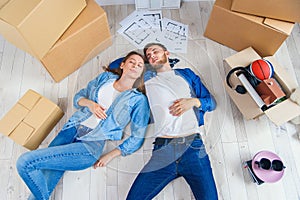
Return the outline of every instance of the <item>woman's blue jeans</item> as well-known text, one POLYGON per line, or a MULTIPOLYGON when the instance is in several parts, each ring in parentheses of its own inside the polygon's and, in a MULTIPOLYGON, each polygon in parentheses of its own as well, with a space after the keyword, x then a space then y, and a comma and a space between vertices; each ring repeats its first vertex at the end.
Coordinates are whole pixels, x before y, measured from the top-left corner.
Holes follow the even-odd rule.
POLYGON ((81 170, 91 167, 97 160, 102 153, 105 141, 89 142, 83 142, 75 140, 78 134, 84 134, 92 130, 81 125, 78 129, 74 127, 61 131, 54 139, 51 143, 48 148, 40 149, 24 153, 24 154, 20 156, 17 162, 17 169, 19 174, 33 194, 28 199, 35 199, 48 200, 52 192, 63 175, 65 171, 70 170, 70 171, 81 170))
POLYGON ((210 164, 209 158, 207 154, 203 143, 199 137, 189 142, 181 143, 171 143, 159 145, 155 144, 151 158, 136 178, 127 196, 127 200, 151 200, 170 182, 175 179, 182 176, 188 183, 194 195, 197 200, 214 200, 218 199, 217 191, 210 164))

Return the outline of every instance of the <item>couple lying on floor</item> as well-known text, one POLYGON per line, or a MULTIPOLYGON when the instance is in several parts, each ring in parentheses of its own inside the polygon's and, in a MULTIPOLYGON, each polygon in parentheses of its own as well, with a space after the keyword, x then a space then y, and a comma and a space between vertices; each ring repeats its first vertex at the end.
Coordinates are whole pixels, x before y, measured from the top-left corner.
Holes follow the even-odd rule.
POLYGON ((74 105, 77 110, 64 125, 61 130, 47 148, 27 152, 20 156, 17 162, 17 169, 19 174, 31 191, 30 199, 48 200, 65 171, 82 170, 94 166, 94 168, 106 166, 116 156, 126 156, 133 153, 142 146, 150 117, 150 107, 155 127, 155 140, 151 158, 138 175, 131 187, 126 199, 135 200, 145 200, 154 198, 169 182, 181 176, 187 181, 196 199, 213 200, 218 198, 209 158, 206 152, 201 136, 201 129, 204 124, 204 112, 214 110, 216 106, 215 100, 196 74, 188 68, 182 69, 172 69, 169 60, 170 54, 164 45, 157 43, 150 43, 145 46, 143 55, 133 51, 127 54, 123 59, 118 67, 113 69, 109 67, 74 96, 74 105), (106 154, 102 154, 106 140, 122 140, 124 128, 130 123, 130 136, 123 141, 119 146, 106 154), (146 70, 145 61, 150 64, 151 70, 146 70))

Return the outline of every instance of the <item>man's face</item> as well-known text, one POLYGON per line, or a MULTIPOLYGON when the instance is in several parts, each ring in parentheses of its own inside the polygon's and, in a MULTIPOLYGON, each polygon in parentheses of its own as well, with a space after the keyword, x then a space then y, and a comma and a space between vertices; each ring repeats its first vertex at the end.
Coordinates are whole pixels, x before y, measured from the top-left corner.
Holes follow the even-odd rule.
POLYGON ((163 67, 163 65, 167 63, 168 59, 168 51, 163 50, 163 48, 157 45, 153 45, 148 48, 145 55, 148 61, 152 66, 154 69, 158 69, 162 67, 163 67))

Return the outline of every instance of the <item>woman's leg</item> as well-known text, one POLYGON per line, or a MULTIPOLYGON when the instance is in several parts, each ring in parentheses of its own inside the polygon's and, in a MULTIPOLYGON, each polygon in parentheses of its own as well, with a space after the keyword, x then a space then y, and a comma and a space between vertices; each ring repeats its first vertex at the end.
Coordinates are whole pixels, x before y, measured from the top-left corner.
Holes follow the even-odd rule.
POLYGON ((82 170, 87 168, 91 166, 96 162, 97 158, 101 155, 105 142, 103 141, 101 146, 92 153, 86 148, 86 144, 79 142, 63 145, 51 147, 43 149, 39 149, 34 151, 28 152, 20 156, 17 162, 17 168, 20 175, 29 188, 33 194, 37 199, 49 199, 51 193, 53 189, 57 183, 57 178, 54 178, 51 176, 45 176, 43 171, 47 170, 51 170, 63 172, 67 170, 82 170), (52 177, 54 182, 52 184, 52 177))

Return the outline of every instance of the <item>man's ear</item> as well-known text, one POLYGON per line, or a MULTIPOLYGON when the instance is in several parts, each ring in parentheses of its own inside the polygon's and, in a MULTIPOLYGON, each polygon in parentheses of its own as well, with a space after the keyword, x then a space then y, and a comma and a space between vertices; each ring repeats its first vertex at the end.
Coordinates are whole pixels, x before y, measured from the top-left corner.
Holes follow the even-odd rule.
POLYGON ((169 51, 165 51, 165 55, 168 56, 170 55, 170 52, 169 51))

